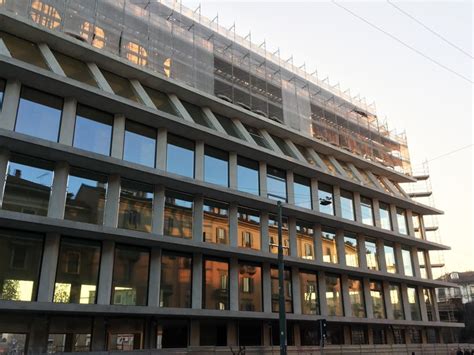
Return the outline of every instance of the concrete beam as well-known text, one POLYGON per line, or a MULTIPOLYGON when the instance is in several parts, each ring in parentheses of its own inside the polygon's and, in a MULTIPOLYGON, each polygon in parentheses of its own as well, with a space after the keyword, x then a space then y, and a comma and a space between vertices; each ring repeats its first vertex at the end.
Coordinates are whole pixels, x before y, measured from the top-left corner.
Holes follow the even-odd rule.
POLYGON ((203 141, 196 141, 195 144, 195 168, 194 177, 196 180, 200 180, 203 181, 205 176, 204 167, 205 146, 203 141))
POLYGON ((191 116, 185 108, 184 106, 178 97, 174 94, 168 94, 169 99, 171 103, 179 114, 184 120, 188 122, 195 123, 191 116))
POLYGON ((135 94, 140 100, 142 103, 149 107, 153 109, 157 109, 156 105, 154 103, 151 99, 148 94, 139 81, 135 79, 131 79, 130 82, 132 88, 135 94))
POLYGON ((289 216, 288 219, 288 224, 289 232, 288 230, 289 236, 289 244, 290 248, 289 253, 291 256, 298 257, 297 241, 296 224, 296 220, 293 216, 289 216))
POLYGON ((272 311, 271 279, 271 271, 270 264, 266 262, 264 262, 262 268, 263 290, 263 311, 267 313, 271 313, 272 311))
POLYGON ((370 282, 369 278, 364 278, 362 279, 364 294, 364 298, 366 313, 366 318, 374 318, 373 307, 372 300, 370 292, 370 282))
POLYGON ((363 177, 359 171, 357 167, 353 166, 355 165, 349 162, 346 162, 346 164, 349 168, 355 177, 363 184, 364 184, 364 180, 365 181, 363 177))
POLYGON ((318 186, 318 180, 315 178, 311 178, 311 195, 312 209, 315 211, 319 212, 319 205, 318 186))
POLYGON ((307 160, 299 150, 296 146, 290 139, 286 138, 284 141, 287 146, 292 153, 295 157, 303 162, 307 162, 307 160))
POLYGON ((98 84, 99 88, 111 94, 115 94, 112 88, 97 65, 94 63, 89 62, 87 65, 88 68, 97 84, 98 84))
POLYGON ((350 298, 348 280, 348 276, 347 274, 343 274, 342 276, 341 274, 341 282, 342 296, 343 304, 344 316, 347 317, 352 317, 352 310, 350 298))
POLYGON ((210 125, 212 127, 220 133, 227 135, 227 133, 218 120, 212 111, 207 107, 202 107, 202 111, 207 121, 210 125))
POLYGON ((56 163, 54 170, 53 179, 53 183, 51 189, 51 193, 49 201, 48 212, 48 217, 55 218, 63 219, 66 201, 68 179, 69 173, 69 163, 62 161, 56 163))
POLYGON ((261 250, 264 252, 269 252, 269 231, 268 227, 269 219, 269 215, 267 211, 262 210, 260 213, 260 218, 261 238, 261 250))
POLYGON ((284 156, 285 154, 276 143, 267 131, 263 129, 260 129, 259 131, 262 136, 269 145, 271 149, 272 150, 276 152, 278 154, 280 154, 284 156))
POLYGON ((354 209, 355 221, 362 223, 362 219, 361 200, 361 196, 359 192, 353 192, 353 196, 354 200, 353 201, 354 209))
POLYGON ((232 118, 231 120, 234 125, 235 128, 241 138, 242 139, 252 144, 256 145, 255 141, 253 139, 247 130, 243 125, 240 120, 239 120, 236 118, 232 118))
POLYGON ((229 187, 232 189, 237 189, 238 185, 238 176, 237 172, 238 168, 238 156, 236 152, 229 152, 229 187))
POLYGON ((342 176, 350 179, 350 178, 346 172, 337 160, 332 156, 328 156, 329 161, 331 162, 336 169, 337 173, 342 176))
POLYGON ((46 43, 38 43, 37 46, 51 71, 57 74, 62 76, 66 76, 66 75, 56 58, 53 53, 49 47, 46 43))
POLYGON ((111 149, 111 156, 118 159, 122 159, 124 150, 125 130, 126 119, 124 115, 120 114, 116 114, 114 117, 113 126, 111 149))
POLYGON ((111 227, 117 227, 120 196, 121 184, 119 175, 110 175, 109 178, 106 194, 106 201, 104 213, 104 225, 111 227))
POLYGON ((343 218, 342 217, 341 198, 340 186, 334 185, 333 188, 333 199, 335 216, 343 218))
POLYGON ((157 133, 156 156, 156 160, 155 165, 156 169, 158 169, 164 171, 166 170, 167 152, 167 129, 165 128, 158 128, 157 133))
POLYGON ((306 150, 308 154, 315 162, 318 167, 326 173, 330 173, 328 168, 327 166, 316 151, 314 149, 307 147, 306 146, 306 150))

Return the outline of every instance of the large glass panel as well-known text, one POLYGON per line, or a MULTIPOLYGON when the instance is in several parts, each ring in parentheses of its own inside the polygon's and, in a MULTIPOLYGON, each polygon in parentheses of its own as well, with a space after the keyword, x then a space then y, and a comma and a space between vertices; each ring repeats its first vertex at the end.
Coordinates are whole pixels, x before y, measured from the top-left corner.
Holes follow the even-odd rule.
POLYGON ((381 281, 375 281, 371 280, 369 286, 370 284, 370 292, 372 303, 374 318, 382 319, 386 318, 385 309, 384 297, 383 292, 383 286, 381 281))
POLYGON ((322 243, 322 247, 323 261, 330 263, 338 263, 337 247, 336 238, 336 234, 335 230, 323 226, 321 233, 322 243))
POLYGON ((303 207, 308 209, 312 209, 311 192, 310 179, 298 175, 294 175, 294 197, 296 206, 303 207))
POLYGON ((207 182, 227 187, 229 183, 228 174, 228 153, 206 145, 205 147, 204 166, 204 180, 207 182))
POLYGON ((192 222, 193 202, 192 197, 176 192, 170 191, 166 191, 165 206, 164 229, 164 234, 167 236, 171 236, 192 239, 192 222))
POLYGON ((165 251, 162 253, 161 264, 160 304, 160 307, 191 308, 192 269, 192 257, 165 251))
POLYGON ((148 87, 144 86, 145 90, 156 107, 158 109, 173 115, 178 115, 176 110, 169 99, 167 95, 159 91, 152 89, 148 87))
POLYGON ((261 267, 253 264, 239 263, 239 311, 254 311, 259 312, 263 311, 262 304, 262 282, 261 267))
POLYGON ((91 333, 48 333, 48 347, 47 352, 48 354, 74 352, 89 352, 91 345, 91 333))
POLYGON ((113 116, 107 113, 88 107, 78 104, 77 109, 74 136, 73 146, 82 149, 105 155, 110 155, 113 119, 113 116))
POLYGON ((222 244, 229 244, 229 212, 228 205, 223 203, 211 200, 205 200, 203 210, 204 210, 203 233, 203 241, 208 242, 222 244))
POLYGON ((68 303, 93 304, 96 302, 96 292, 99 272, 99 268, 101 247, 99 242, 63 238, 61 241, 57 270, 53 302, 68 303))
POLYGON ((153 193, 153 186, 144 184, 129 180, 123 179, 121 183, 120 197, 118 223, 118 227, 128 229, 151 232, 152 226, 153 193))
POLYGON ((223 261, 211 259, 206 259, 204 262, 204 273, 203 304, 203 308, 207 309, 228 310, 229 308, 229 265, 227 261, 223 261))
POLYGON ((31 301, 35 300, 39 277, 43 245, 43 238, 39 235, 29 235, 25 233, 0 229, 0 300, 25 301, 31 301))
MULTIPOLYGON (((49 70, 49 68, 44 59, 44 58, 36 44, 19 38, 4 32, 0 32, 0 37, 4 42, 8 50, 13 58, 20 60, 25 62, 39 67, 43 69, 49 70)), ((0 5, 3 2, 5 1, 0 1, 0 5)))
POLYGON ((362 223, 365 224, 374 226, 373 208, 372 205, 372 200, 368 198, 362 196, 361 199, 361 205, 362 223))
POLYGON ((377 248, 376 243, 375 241, 366 239, 365 242, 365 250, 367 266, 369 270, 379 270, 379 266, 377 248))
POLYGON ((148 283, 149 263, 149 252, 147 249, 126 245, 128 246, 116 246, 115 252, 112 287, 112 304, 117 305, 136 305, 145 306, 147 303, 148 283))
POLYGON ((434 313, 433 315, 434 310, 433 297, 433 291, 435 290, 424 288, 423 289, 423 296, 427 311, 428 322, 429 321, 433 321, 434 319, 434 313))
POLYGON ((395 254, 394 247, 390 245, 384 245, 384 249, 385 257, 387 272, 392 273, 397 273, 397 266, 395 254))
POLYGON ((67 77, 93 86, 98 88, 98 86, 86 63, 69 56, 63 54, 53 50, 53 53, 67 77))
POLYGON ((397 209, 397 216, 398 230, 400 234, 408 235, 408 228, 407 223, 406 212, 404 209, 398 208, 397 209))
POLYGON ((101 69, 101 71, 105 78, 116 95, 138 102, 139 101, 133 89, 129 80, 125 78, 105 70, 101 69))
POLYGON ((420 270, 421 278, 427 279, 428 278, 426 262, 425 253, 426 252, 422 250, 418 250, 417 255, 418 255, 418 259, 420 270))
MULTIPOLYGON (((270 252, 274 254, 278 254, 278 245, 279 247, 278 238, 278 223, 277 216, 273 215, 269 215, 268 229, 269 235, 269 248, 270 252)), ((288 226, 288 220, 286 217, 282 217, 282 233, 283 251, 283 255, 290 255, 289 233, 288 226)))
POLYGON ((192 178, 194 177, 194 142, 177 136, 172 135, 168 135, 167 148, 167 171, 173 173, 180 175, 185 176, 192 178))
POLYGON ((300 257, 304 259, 308 259, 312 260, 315 258, 314 247, 314 230, 312 225, 305 222, 297 221, 296 224, 297 248, 297 253, 298 257, 300 257))
POLYGON ((354 267, 358 267, 359 265, 358 248, 358 244, 357 237, 354 235, 346 233, 344 236, 345 253, 346 265, 349 266, 354 267))
POLYGON ((287 202, 286 177, 286 171, 282 170, 268 166, 267 167, 267 184, 268 198, 281 201, 283 202, 287 202))
POLYGON ((352 317, 360 317, 362 318, 366 316, 363 287, 361 279, 353 279, 349 278, 348 281, 349 294, 352 313, 352 317))
POLYGON ((354 206, 353 193, 345 190, 341 190, 341 213, 343 218, 351 220, 355 220, 354 206))
MULTIPOLYGON (((283 273, 283 280, 284 280, 283 284, 285 303, 285 309, 286 313, 293 313, 292 294, 291 271, 286 269, 285 269, 283 273)), ((279 312, 279 296, 278 269, 272 266, 271 271, 271 284, 272 306, 272 312, 279 312)))
POLYGON ((397 320, 401 320, 406 318, 405 317, 403 307, 403 302, 401 293, 401 289, 400 285, 396 284, 390 284, 389 287, 390 295, 390 299, 392 307, 393 313, 393 318, 397 320))
POLYGON ((343 316, 343 308, 341 288, 341 281, 340 276, 326 274, 325 278, 326 284, 326 298, 328 309, 328 316, 343 316))
POLYGON ((334 205, 333 200, 334 202, 333 193, 333 187, 329 185, 319 182, 318 183, 318 192, 319 208, 320 212, 332 215, 334 215, 334 205))
POLYGON ((421 313, 418 295, 417 288, 413 286, 413 287, 408 286, 407 289, 408 302, 409 304, 411 315, 411 320, 420 321, 421 319, 421 313))
POLYGON ((10 333, 2 332, 0 335, 0 339, 2 339, 2 350, 5 349, 4 354, 16 354, 21 355, 26 354, 27 333, 10 333))
POLYGON ((106 197, 107 181, 107 177, 103 175, 76 168, 71 168, 68 180, 66 202, 64 218, 81 222, 97 224, 102 224, 103 220, 106 197))
POLYGON ((21 91, 21 95, 16 118, 15 131, 40 138, 56 142, 58 140, 63 102, 61 98, 39 91, 24 86, 21 91))
POLYGON ((380 216, 381 228, 388 230, 392 230, 392 224, 390 212, 390 206, 387 204, 380 202, 379 205, 379 212, 380 216))
POLYGON ((414 276, 413 269, 413 265, 412 261, 411 254, 410 250, 403 248, 402 249, 402 257, 403 261, 404 273, 406 276, 414 276))
POLYGON ((47 214, 53 176, 52 167, 52 163, 28 157, 20 156, 13 156, 8 165, 7 176, 4 192, 2 209, 31 214, 46 216, 47 214))
POLYGON ((155 167, 156 143, 157 132, 156 129, 127 120, 125 128, 124 145, 123 158, 124 160, 151 167, 155 167))
POLYGON ((319 300, 317 280, 317 274, 310 272, 303 272, 300 270, 299 274, 300 284, 301 300, 302 314, 319 314, 319 300))
POLYGON ((238 210, 238 247, 249 248, 260 250, 261 248, 261 236, 260 215, 258 211, 239 207, 238 210))
POLYGON ((245 158, 238 156, 237 163, 237 189, 240 191, 249 193, 259 195, 259 162, 255 161, 245 158))

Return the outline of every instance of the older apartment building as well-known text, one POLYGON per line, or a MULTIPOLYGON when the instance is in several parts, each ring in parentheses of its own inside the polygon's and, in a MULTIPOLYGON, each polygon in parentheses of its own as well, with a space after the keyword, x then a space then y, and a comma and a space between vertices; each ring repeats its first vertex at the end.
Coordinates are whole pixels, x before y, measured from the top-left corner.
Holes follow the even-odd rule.
POLYGON ((440 320, 434 290, 438 287, 451 287, 450 283, 433 279, 429 251, 450 249, 426 238, 423 217, 442 213, 411 198, 399 185, 413 182, 405 137, 391 133, 377 118, 374 108, 337 90, 273 54, 175 2, 30 0, 0 0, 0 335, 0 348, 30 353, 175 348, 194 346, 269 346, 278 344, 277 201, 283 201, 283 232, 288 345, 302 348, 320 345, 318 319, 328 320, 327 346, 375 344, 438 343, 442 328, 462 326, 440 320))

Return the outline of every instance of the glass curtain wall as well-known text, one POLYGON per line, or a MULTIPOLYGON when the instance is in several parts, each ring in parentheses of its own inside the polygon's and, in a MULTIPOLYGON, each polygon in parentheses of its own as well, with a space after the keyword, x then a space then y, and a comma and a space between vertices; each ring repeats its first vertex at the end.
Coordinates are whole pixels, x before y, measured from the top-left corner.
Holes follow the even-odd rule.
MULTIPOLYGON (((277 216, 270 214, 268 223, 269 243, 269 248, 270 252, 274 254, 278 254, 278 223, 277 216)), ((282 233, 283 251, 283 255, 290 256, 289 232, 288 227, 288 218, 283 216, 282 219, 282 233)))
POLYGON ((244 248, 249 248, 259 250, 261 250, 261 234, 260 215, 259 211, 249 209, 242 207, 238 207, 238 246, 244 248))
POLYGON ((203 238, 205 242, 229 245, 229 210, 227 204, 211 200, 205 200, 203 208, 203 238))
POLYGON ((259 195, 259 162, 252 160, 239 156, 238 155, 237 162, 237 189, 242 192, 251 193, 249 194, 259 195))
POLYGON ((190 239, 192 236, 192 225, 193 203, 192 197, 178 192, 170 191, 166 191, 165 196, 165 206, 164 229, 164 234, 170 236, 190 239))
POLYGON ((207 309, 228 310, 229 308, 229 265, 227 261, 214 259, 205 259, 204 262, 203 308, 207 309))
POLYGON ((322 227, 321 237, 322 241, 322 247, 323 261, 330 263, 338 263, 337 245, 336 238, 336 231, 330 228, 326 227, 322 227))
POLYGON ((296 224, 297 249, 297 253, 298 257, 305 259, 312 260, 315 258, 314 247, 314 231, 313 226, 309 223, 300 221, 297 221, 296 224))
POLYGON ((262 302, 263 293, 262 292, 262 274, 261 267, 254 264, 239 262, 239 311, 252 311, 261 312, 263 311, 262 302))
POLYGON ((191 307, 191 299, 192 295, 191 291, 192 283, 192 257, 184 254, 179 254, 167 251, 163 251, 161 261, 161 272, 160 295, 160 307, 189 308, 191 307))
POLYGON ((147 232, 151 232, 152 228, 153 192, 153 186, 136 182, 134 181, 122 179, 121 184, 119 210, 118 223, 118 227, 126 229, 137 230, 147 232))
POLYGON ((305 272, 300 270, 299 274, 300 284, 301 302, 302 310, 302 314, 311 314, 315 315, 319 314, 319 299, 317 279, 317 274, 313 272, 305 272))
POLYGON ((328 274, 325 275, 326 287, 326 298, 328 309, 328 315, 333 316, 344 316, 343 308, 343 304, 341 286, 341 280, 340 276, 328 274))

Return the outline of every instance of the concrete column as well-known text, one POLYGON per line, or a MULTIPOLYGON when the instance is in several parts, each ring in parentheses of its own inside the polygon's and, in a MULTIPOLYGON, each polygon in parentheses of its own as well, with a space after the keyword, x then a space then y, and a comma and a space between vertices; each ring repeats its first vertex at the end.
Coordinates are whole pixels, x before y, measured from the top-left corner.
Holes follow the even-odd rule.
POLYGON ((435 289, 429 289, 430 295, 431 293, 431 298, 433 302, 432 307, 433 317, 433 321, 440 321, 439 310, 435 289))
POLYGON ((422 321, 428 321, 428 316, 426 304, 424 300, 423 287, 419 286, 416 286, 416 290, 418 299, 420 305, 420 309, 421 317, 422 321))
POLYGON ((290 240, 289 242, 290 246, 290 251, 289 255, 296 257, 298 257, 297 243, 296 222, 296 218, 293 216, 289 216, 288 219, 289 236, 290 240))
POLYGON ((3 97, 2 111, 1 109, 0 114, 0 128, 13 131, 15 128, 15 124, 17 112, 18 109, 21 90, 21 82, 15 79, 7 80, 3 97))
POLYGON ((232 189, 237 189, 238 184, 237 177, 237 153, 235 152, 229 152, 229 187, 232 189))
POLYGON ((87 63, 88 68, 92 75, 94 79, 98 85, 100 89, 112 94, 114 94, 114 92, 110 85, 96 64, 94 63, 88 62, 90 63, 87 63))
POLYGON ((384 302, 386 311, 387 319, 392 320, 394 319, 393 310, 393 308, 391 302, 389 282, 384 280, 383 282, 382 280, 384 302))
POLYGON ((376 227, 381 228, 380 213, 379 200, 377 199, 372 199, 373 213, 375 225, 376 227))
POLYGON ((196 141, 195 146, 195 179, 203 181, 204 179, 204 142, 202 141, 196 141))
POLYGON ((4 194, 4 190, 7 178, 7 174, 8 164, 10 156, 10 152, 6 149, 4 148, 0 148, 0 208, 2 208, 3 198, 4 194))
POLYGON ((323 317, 328 315, 328 309, 326 295, 326 287, 325 272, 321 271, 318 271, 318 277, 317 279, 318 283, 319 299, 320 313, 323 317))
POLYGON ((429 251, 425 251, 424 253, 425 257, 425 266, 428 280, 429 279, 433 279, 432 269, 431 264, 430 255, 429 251))
POLYGON ((236 130, 241 139, 248 142, 252 144, 256 144, 252 138, 247 130, 240 121, 239 119, 235 118, 231 118, 232 123, 233 123, 236 130))
POLYGON ((362 269, 367 269, 367 260, 365 250, 365 238, 364 236, 359 234, 358 236, 357 234, 357 247, 359 263, 359 268, 362 269))
POLYGON ((194 319, 190 321, 190 346, 199 346, 200 344, 200 324, 198 320, 194 320, 194 319))
POLYGON ((47 316, 43 315, 44 316, 34 316, 29 326, 30 331, 28 338, 28 348, 27 350, 28 354, 45 354, 47 351, 48 338, 49 322, 47 316))
POLYGON ((67 187, 69 170, 69 166, 67 162, 61 161, 56 163, 54 170, 53 184, 51 189, 51 193, 49 201, 48 212, 48 217, 62 219, 64 218, 64 214, 66 199, 67 187))
POLYGON ((348 276, 349 275, 344 274, 342 275, 341 276, 342 296, 343 302, 344 316, 349 317, 353 316, 352 315, 352 311, 349 293, 348 276))
POLYGON ((421 278, 420 263, 419 265, 418 254, 418 249, 415 247, 411 247, 410 250, 411 257, 413 268, 414 277, 419 278, 421 278))
POLYGON ((268 253, 269 251, 269 232, 268 228, 269 216, 268 212, 262 210, 261 213, 260 218, 261 238, 262 247, 261 248, 262 251, 268 253))
POLYGON ((287 170, 286 172, 286 176, 287 196, 287 200, 289 204, 295 204, 294 182, 294 174, 292 170, 287 170))
POLYGON ((161 249, 157 247, 153 247, 151 250, 150 259, 150 273, 148 295, 148 306, 153 307, 158 307, 160 300, 160 294, 161 272, 161 253, 162 253, 161 249))
POLYGON ((354 205, 355 219, 357 222, 362 223, 362 219, 361 200, 361 196, 359 192, 353 192, 354 201, 354 205))
POLYGON ((341 202, 340 198, 341 198, 340 190, 339 186, 333 186, 333 197, 334 201, 335 215, 339 217, 342 217, 341 202))
POLYGON ((399 230, 398 225, 397 214, 396 210, 396 206, 392 204, 390 204, 390 216, 392 224, 392 230, 398 233, 399 230))
POLYGON ((318 262, 322 262, 323 260, 322 245, 322 236, 321 238, 322 229, 320 224, 315 224, 313 228, 314 228, 314 240, 315 260, 318 262))
POLYGON ((57 74, 62 76, 66 76, 66 75, 63 70, 53 53, 49 47, 46 43, 39 43, 37 46, 51 71, 57 74))
POLYGON ((366 310, 366 317, 369 318, 374 318, 373 308, 371 295, 370 294, 370 282, 369 278, 363 278, 363 282, 364 298, 366 310))
POLYGON ((319 212, 319 206, 318 187, 318 182, 316 178, 311 178, 311 191, 312 209, 315 211, 319 212))
POLYGON ((265 162, 260 161, 259 164, 259 182, 260 192, 260 196, 266 198, 267 196, 267 167, 265 162))
POLYGON ((227 135, 227 133, 218 120, 210 108, 206 107, 202 107, 202 111, 207 121, 210 125, 212 127, 217 131, 222 134, 227 135))
POLYGON ((124 115, 120 114, 116 114, 114 117, 113 127, 112 140, 111 156, 118 159, 122 159, 123 157, 124 146, 125 132, 125 125, 126 119, 124 115))
POLYGON ((291 280, 292 284, 291 285, 293 301, 293 313, 296 314, 301 314, 302 312, 301 297, 301 292, 299 274, 299 268, 293 266, 291 269, 291 280))
POLYGON ((203 214, 203 210, 204 200, 202 195, 195 195, 193 205, 193 223, 192 232, 193 236, 192 239, 197 242, 203 242, 203 221, 204 217, 203 214))
POLYGON ((179 114, 184 120, 189 122, 194 123, 194 121, 191 116, 185 108, 184 106, 178 97, 174 94, 168 94, 171 103, 179 114))
POLYGON ((41 272, 38 287, 38 294, 37 298, 38 302, 52 302, 53 300, 55 281, 60 245, 60 234, 56 233, 47 233, 45 238, 44 249, 41 267, 41 272))
POLYGON ((385 257, 384 244, 383 240, 379 239, 377 239, 376 242, 376 247, 378 260, 379 266, 380 271, 385 272, 387 272, 386 259, 385 257))
POLYGON ((238 344, 238 326, 237 321, 233 320, 228 320, 227 323, 227 346, 237 346, 238 344))
POLYGON ((334 157, 329 155, 328 158, 329 160, 335 168, 338 174, 344 177, 349 178, 349 177, 344 169, 334 157))
POLYGON ((120 196, 120 175, 110 175, 109 177, 107 190, 106 195, 106 200, 104 218, 104 225, 111 227, 117 227, 118 219, 118 215, 120 196))
POLYGON ((150 108, 154 109, 158 109, 157 108, 151 99, 146 91, 138 80, 134 79, 133 78, 130 82, 132 88, 137 97, 139 98, 142 103, 150 108))
POLYGON ((198 253, 194 253, 193 256, 192 291, 192 309, 202 309, 203 272, 203 258, 202 254, 198 253))
POLYGON ((408 235, 414 237, 415 235, 414 227, 413 222, 413 217, 412 210, 407 209, 406 211, 407 227, 408 231, 408 235))
POLYGON ((111 300, 112 284, 114 263, 115 249, 115 242, 108 240, 104 240, 102 244, 101 260, 99 274, 99 279, 97 297, 97 304, 102 305, 109 305, 111 300))
POLYGON ((270 264, 266 262, 264 262, 262 268, 263 290, 263 309, 265 313, 271 313, 272 311, 271 287, 271 271, 270 264))
POLYGON ((344 234, 343 230, 337 230, 336 233, 336 244, 337 248, 338 264, 342 266, 346 266, 345 251, 344 234))
POLYGON ((401 290, 403 305, 403 307, 405 315, 405 320, 409 321, 412 320, 411 315, 410 306, 409 306, 407 290, 407 285, 405 284, 401 284, 401 290))
POLYGON ((166 128, 159 128, 157 132, 156 155, 156 160, 155 165, 156 169, 162 170, 166 170, 167 145, 167 132, 166 128))
POLYGON ((394 243, 394 248, 396 263, 397 269, 397 273, 403 275, 404 275, 404 266, 402 254, 402 249, 400 244, 398 243, 394 243))
POLYGON ((238 245, 238 237, 239 239, 238 230, 238 205, 236 202, 232 202, 229 206, 229 234, 230 246, 233 247, 237 247, 238 245))
POLYGON ((152 232, 160 235, 164 235, 164 221, 165 199, 165 187, 162 185, 155 185, 154 188, 153 204, 152 223, 152 232))
POLYGON ((230 311, 239 311, 239 266, 237 257, 231 257, 229 263, 229 280, 230 302, 230 311))
POLYGON ((101 316, 97 316, 93 318, 92 327, 92 332, 91 351, 102 351, 106 350, 107 332, 107 322, 105 317, 101 316))
POLYGON ((77 104, 77 99, 70 97, 64 98, 63 109, 61 119, 61 124, 59 136, 59 143, 70 146, 74 145, 73 144, 74 133, 75 127, 76 114, 77 104))

